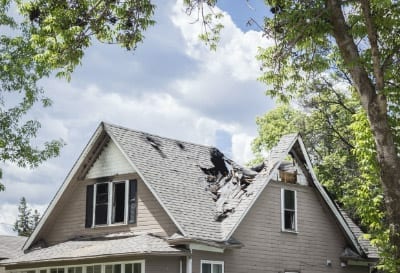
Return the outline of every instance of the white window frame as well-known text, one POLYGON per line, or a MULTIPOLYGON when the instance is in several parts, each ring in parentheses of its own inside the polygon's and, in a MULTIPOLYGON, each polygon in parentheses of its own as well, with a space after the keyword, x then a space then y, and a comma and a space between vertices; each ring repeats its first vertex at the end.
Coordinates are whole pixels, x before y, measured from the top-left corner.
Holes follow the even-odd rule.
POLYGON ((118 262, 101 263, 83 264, 71 265, 57 266, 53 266, 43 267, 32 269, 10 270, 5 271, 8 273, 21 273, 29 271, 35 271, 33 272, 38 273, 42 270, 46 270, 46 273, 50 273, 50 269, 55 268, 59 269, 63 268, 65 273, 68 273, 68 268, 75 267, 82 267, 82 273, 87 273, 87 267, 90 266, 100 265, 101 269, 101 273, 105 273, 105 266, 108 265, 113 265, 120 264, 121 266, 121 273, 125 273, 125 265, 128 264, 134 264, 138 263, 141 264, 141 273, 145 273, 145 260, 143 259, 141 260, 137 260, 118 262))
POLYGON ((298 224, 297 213, 298 215, 297 206, 297 191, 295 190, 283 188, 281 188, 281 230, 282 232, 286 232, 297 233, 298 231, 298 227, 297 222, 298 224), (289 191, 294 192, 294 203, 295 229, 293 230, 289 229, 285 229, 285 196, 285 191, 289 191))
POLYGON ((103 182, 94 184, 93 197, 93 208, 92 223, 92 227, 96 227, 116 225, 124 225, 128 224, 129 204, 129 180, 117 180, 119 181, 115 181, 103 182), (107 216, 107 224, 96 225, 95 223, 96 211, 96 205, 97 185, 99 185, 100 184, 108 184, 108 193, 107 216), (114 184, 118 184, 119 183, 124 183, 125 185, 125 202, 124 207, 125 205, 124 216, 124 221, 122 222, 112 223, 112 219, 113 217, 112 213, 113 209, 114 188, 114 184))
POLYGON ((213 265, 215 264, 222 265, 222 273, 224 273, 224 261, 220 261, 206 260, 201 260, 200 265, 200 273, 204 273, 202 271, 202 265, 205 264, 210 264, 211 266, 211 273, 215 273, 213 271, 213 265))

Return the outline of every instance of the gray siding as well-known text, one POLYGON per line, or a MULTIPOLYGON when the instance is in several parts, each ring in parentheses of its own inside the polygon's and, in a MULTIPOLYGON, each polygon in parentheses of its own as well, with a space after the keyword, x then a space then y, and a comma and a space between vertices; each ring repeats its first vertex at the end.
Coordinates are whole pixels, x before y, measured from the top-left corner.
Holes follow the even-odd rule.
POLYGON ((226 250, 223 254, 195 251, 193 255, 193 273, 200 273, 200 259, 225 261, 225 273, 244 273, 251 272, 274 273, 288 271, 307 273, 318 273, 322 272, 339 273, 351 272, 355 273, 368 272, 368 267, 341 267, 339 257, 347 243, 342 233, 334 220, 333 216, 312 187, 286 184, 279 182, 271 182, 266 188, 235 232, 233 236, 245 245, 240 249, 226 250), (298 233, 281 232, 281 187, 297 190, 298 233), (327 267, 326 260, 331 260, 333 266, 327 267))
POLYGON ((85 228, 86 185, 94 183, 93 180, 77 181, 74 183, 76 186, 67 190, 58 204, 53 211, 46 226, 41 231, 39 238, 51 244, 68 240, 79 236, 107 234, 117 232, 124 232, 131 231, 136 232, 157 233, 171 235, 177 231, 177 229, 172 221, 147 187, 136 175, 132 174, 114 178, 117 180, 121 179, 132 179, 136 178, 138 181, 138 196, 137 223, 132 225, 107 226, 94 228, 85 228))

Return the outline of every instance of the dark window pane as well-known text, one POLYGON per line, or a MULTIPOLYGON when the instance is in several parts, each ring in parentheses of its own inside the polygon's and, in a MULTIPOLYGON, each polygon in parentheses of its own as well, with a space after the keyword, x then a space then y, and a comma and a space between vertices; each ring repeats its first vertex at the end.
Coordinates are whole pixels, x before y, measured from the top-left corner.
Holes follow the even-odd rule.
POLYGON ((132 264, 125 264, 125 273, 133 273, 132 270, 132 264))
POLYGON ((86 272, 87 273, 93 273, 93 266, 87 266, 86 269, 87 267, 86 272))
POLYGON ((74 273, 74 268, 72 267, 70 268, 68 268, 67 272, 70 273, 74 273))
POLYGON ((96 206, 95 219, 95 223, 96 225, 107 224, 108 207, 107 204, 105 205, 98 205, 96 206))
POLYGON ((222 273, 222 265, 220 264, 213 264, 213 273, 222 273))
POLYGON ((58 273, 64 273, 64 268, 58 268, 58 273))
POLYGON ((47 270, 46 269, 42 269, 41 271, 40 269, 40 273, 47 273, 47 270))
MULTIPOLYGON (((57 273, 57 268, 51 268, 50 271, 50 273, 57 273)), ((89 273, 89 272, 88 271, 88 273, 89 273)))
POLYGON ((125 183, 116 183, 115 185, 114 183, 113 202, 113 223, 124 222, 125 216, 125 183))
POLYGON ((105 268, 105 273, 112 273, 112 265, 106 265, 105 268))
POLYGON ((295 192, 293 191, 288 190, 284 190, 284 203, 285 209, 289 209, 294 210, 295 208, 295 192))
POLYGON ((101 184, 97 184, 96 199, 96 204, 108 203, 108 183, 103 183, 101 184))
POLYGON ((202 266, 202 273, 211 273, 211 264, 209 264, 203 263, 202 266))
POLYGON ((114 272, 112 273, 121 273, 121 264, 115 264, 114 267, 114 272))
POLYGON ((285 230, 295 230, 295 212, 293 211, 285 211, 284 214, 284 226, 285 230))
POLYGON ((82 273, 82 267, 75 267, 75 273, 82 273))
POLYGON ((93 273, 101 273, 101 265, 94 265, 93 268, 93 273))
POLYGON ((103 183, 101 184, 97 184, 96 189, 96 202, 95 221, 95 225, 107 224, 108 214, 108 185, 107 183, 103 183))
POLYGON ((142 269, 141 268, 141 263, 135 263, 134 266, 134 273, 141 273, 142 269))

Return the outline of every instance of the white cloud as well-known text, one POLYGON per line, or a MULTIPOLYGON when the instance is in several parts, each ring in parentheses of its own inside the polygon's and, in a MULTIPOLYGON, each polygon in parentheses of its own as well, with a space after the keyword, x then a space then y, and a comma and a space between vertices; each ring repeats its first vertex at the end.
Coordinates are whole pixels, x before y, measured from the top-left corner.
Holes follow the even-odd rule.
POLYGON ((255 138, 251 135, 247 135, 246 133, 239 133, 232 136, 232 150, 233 160, 238 161, 236 162, 246 163, 250 161, 250 160, 254 158, 251 147, 252 140, 255 138))

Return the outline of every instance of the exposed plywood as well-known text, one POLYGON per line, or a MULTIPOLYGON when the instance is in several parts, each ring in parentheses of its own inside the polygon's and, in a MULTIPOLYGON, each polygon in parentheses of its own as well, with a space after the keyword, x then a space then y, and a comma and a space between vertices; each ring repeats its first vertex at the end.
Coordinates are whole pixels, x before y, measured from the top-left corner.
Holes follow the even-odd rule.
POLYGON ((86 176, 87 179, 102 177, 107 177, 122 174, 130 173, 135 172, 133 168, 112 140, 110 140, 108 144, 104 147, 98 158, 96 160, 93 165, 89 170, 86 176))

